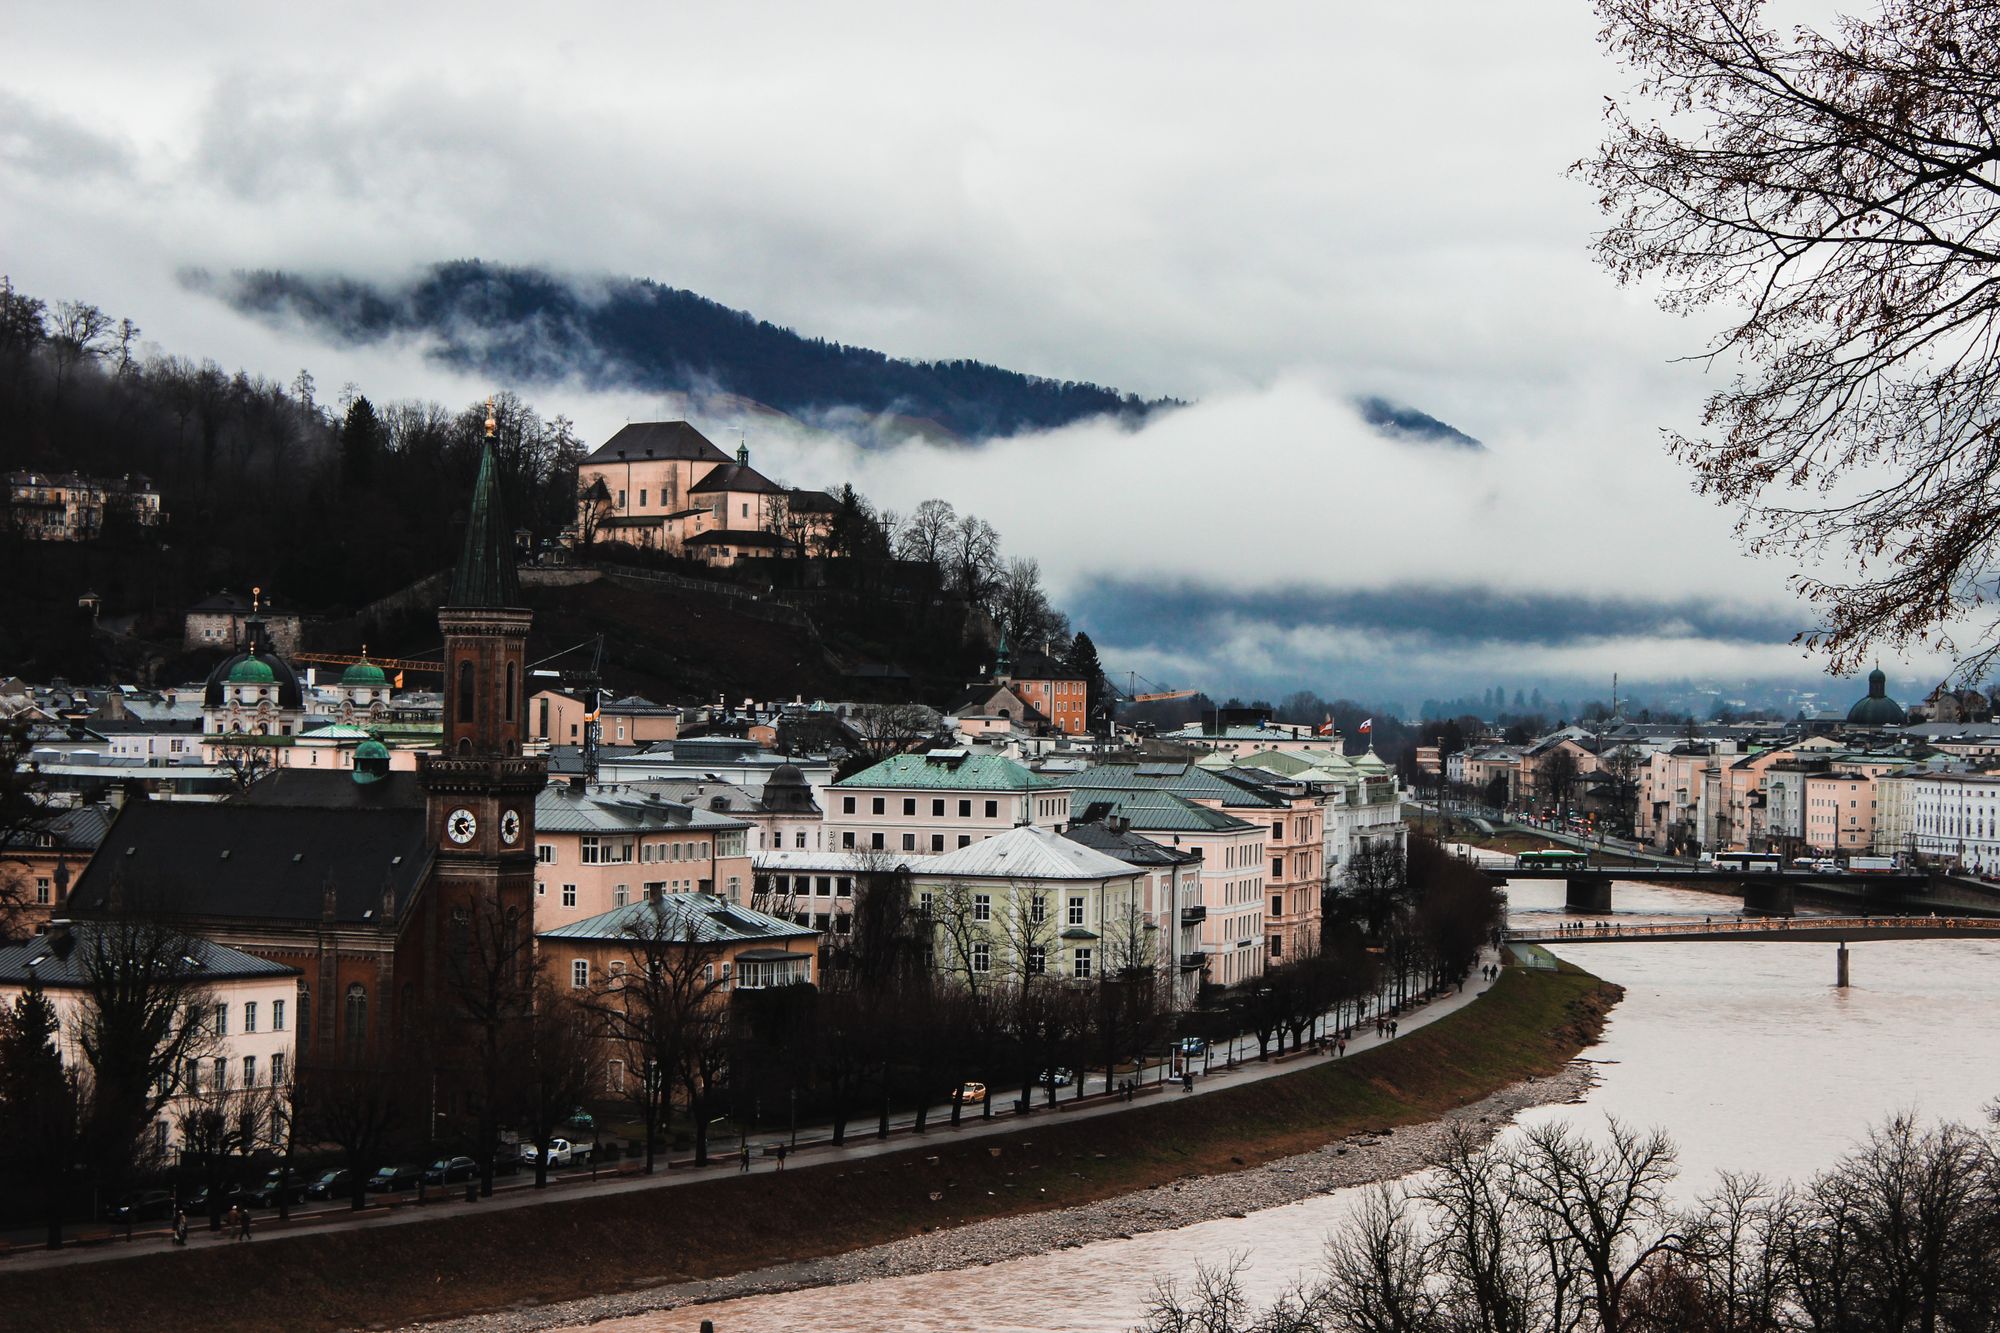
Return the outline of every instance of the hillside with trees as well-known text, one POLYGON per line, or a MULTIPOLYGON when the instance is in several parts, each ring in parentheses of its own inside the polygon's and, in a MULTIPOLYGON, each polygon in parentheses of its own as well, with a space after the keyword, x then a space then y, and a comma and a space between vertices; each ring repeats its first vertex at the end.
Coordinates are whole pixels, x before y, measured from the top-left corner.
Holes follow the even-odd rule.
POLYGON ((340 341, 363 344, 420 334, 442 363, 512 382, 578 381, 592 388, 688 392, 698 387, 745 398, 795 416, 815 419, 836 412, 897 416, 932 423, 963 440, 980 440, 1107 415, 1135 422, 1172 400, 1147 401, 1100 385, 1025 374, 971 360, 910 361, 823 338, 808 337, 687 291, 640 279, 597 279, 584 286, 548 271, 465 260, 435 265, 399 286, 278 271, 245 272, 220 280, 190 274, 190 284, 219 296, 238 310, 266 318, 295 318, 340 341))
MULTIPOLYGON (((139 327, 80 301, 45 302, 0 281, 0 471, 148 479, 160 494, 162 522, 147 527, 112 513, 92 541, 32 541, 15 524, 10 491, 0 492, 0 550, 14 576, 0 588, 0 674, 136 681, 155 668, 178 680, 203 666, 178 660, 181 613, 217 588, 260 588, 308 618, 308 646, 353 652, 352 613, 449 566, 457 551, 490 405, 374 401, 353 384, 324 400, 309 370, 285 384, 179 355, 138 356, 139 327), (78 605, 94 593, 100 616, 78 605)), ((1070 624, 1049 601, 1033 558, 1007 555, 993 526, 940 497, 900 515, 837 483, 833 554, 807 574, 770 561, 732 575, 607 542, 587 549, 584 559, 661 581, 538 598, 538 650, 549 652, 605 634, 614 682, 667 699, 711 698, 721 689, 778 697, 804 691, 851 698, 906 691, 939 703, 991 660, 998 637, 1068 649, 1070 624), (704 596, 674 579, 713 585, 730 579, 785 596, 796 614, 775 620, 738 598, 704 596)), ((530 550, 546 550, 575 519, 576 463, 585 450, 571 423, 503 391, 491 403, 506 509, 530 550)), ((429 611, 377 621, 376 652, 429 657, 438 644, 429 611)))

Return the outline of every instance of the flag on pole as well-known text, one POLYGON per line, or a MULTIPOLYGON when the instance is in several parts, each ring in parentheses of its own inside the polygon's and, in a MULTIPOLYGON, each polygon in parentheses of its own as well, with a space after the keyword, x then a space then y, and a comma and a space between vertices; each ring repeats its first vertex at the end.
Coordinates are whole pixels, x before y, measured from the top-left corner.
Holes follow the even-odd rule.
POLYGON ((1365 734, 1371 733, 1372 729, 1372 716, 1362 720, 1357 729, 1358 733, 1365 734))

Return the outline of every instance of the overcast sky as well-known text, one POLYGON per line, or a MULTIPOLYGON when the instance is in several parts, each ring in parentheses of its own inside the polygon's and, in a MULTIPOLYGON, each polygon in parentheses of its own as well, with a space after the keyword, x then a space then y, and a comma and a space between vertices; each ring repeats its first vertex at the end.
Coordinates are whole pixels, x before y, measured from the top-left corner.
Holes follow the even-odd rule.
MULTIPOLYGON (((1565 169, 1592 148, 1604 99, 1625 77, 1599 54, 1587 4, 1537 0, 1527 5, 755 5, 413 6, 102 7, 12 6, 0 25, 11 59, 0 101, 0 267, 34 295, 84 298, 137 321, 160 346, 285 378, 308 365, 324 394, 350 378, 374 397, 476 398, 490 386, 443 373, 412 348, 340 349, 252 324, 175 286, 179 268, 279 267, 394 278, 425 262, 463 257, 659 279, 810 333, 922 358, 971 357, 1026 371, 1199 401, 1135 434, 1093 424, 975 452, 860 454, 823 441, 753 440, 760 464, 800 485, 847 480, 898 508, 937 493, 994 521, 1014 552, 1034 555, 1113 664, 1192 683, 1414 698, 1455 680, 1801 677, 1816 669, 1784 640, 1808 623, 1775 565, 1751 563, 1657 445, 1660 426, 1690 424, 1717 371, 1678 362, 1706 333, 1613 286, 1588 260, 1594 201, 1565 169), (1483 456, 1381 440, 1347 406, 1354 393, 1381 394, 1432 413, 1487 443, 1483 456)), ((667 406, 645 398, 520 385, 538 408, 575 417, 592 440, 667 406)))

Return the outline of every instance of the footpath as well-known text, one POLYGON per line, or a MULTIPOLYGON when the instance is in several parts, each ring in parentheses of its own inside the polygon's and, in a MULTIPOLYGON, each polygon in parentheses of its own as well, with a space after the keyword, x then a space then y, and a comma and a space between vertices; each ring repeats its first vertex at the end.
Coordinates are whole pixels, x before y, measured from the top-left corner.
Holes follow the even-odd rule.
MULTIPOLYGON (((919 1136, 908 1118, 894 1123, 888 1137, 877 1137, 871 1121, 860 1134, 851 1126, 846 1145, 804 1141, 784 1159, 752 1157, 751 1174, 779 1172, 786 1162, 798 1167, 857 1161, 906 1150, 918 1144, 1016 1133, 1055 1116, 1064 1122, 1119 1114, 1161 1099, 1193 1098, 1255 1083, 1353 1055, 1385 1044, 1470 1005, 1493 985, 1483 970, 1498 957, 1488 950, 1461 987, 1430 1000, 1408 1004, 1396 1018, 1397 1037, 1377 1036, 1373 1018, 1357 1024, 1344 1057, 1307 1050, 1258 1060, 1255 1037, 1241 1037, 1211 1050, 1207 1072, 1196 1071, 1193 1093, 1183 1093, 1161 1067, 1146 1073, 1147 1081, 1128 1102, 1112 1091, 1074 1097, 1074 1089, 1060 1089, 1056 1106, 1039 1103, 1029 1116, 996 1107, 990 1116, 965 1114, 957 1127, 934 1113, 919 1136)), ((289 1222, 259 1215, 251 1240, 340 1233, 440 1222, 493 1211, 535 1207, 554 1202, 666 1189, 745 1173, 734 1150, 703 1167, 672 1165, 648 1175, 603 1171, 552 1176, 545 1190, 517 1184, 470 1205, 441 1189, 435 1203, 373 1206, 358 1212, 344 1205, 313 1211, 295 1210, 289 1222)), ((0 1259, 0 1274, 103 1263, 169 1248, 169 1231, 159 1227, 107 1234, 95 1227, 80 1242, 58 1250, 18 1248, 0 1259)), ((187 1253, 239 1242, 225 1230, 213 1232, 190 1220, 187 1253)))

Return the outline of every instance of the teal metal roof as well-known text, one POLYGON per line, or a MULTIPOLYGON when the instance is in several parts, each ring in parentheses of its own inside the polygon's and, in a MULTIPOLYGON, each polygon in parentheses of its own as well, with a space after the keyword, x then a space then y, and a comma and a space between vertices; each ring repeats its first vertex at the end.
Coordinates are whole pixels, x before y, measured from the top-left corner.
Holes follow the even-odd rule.
POLYGON ((1231 832, 1256 827, 1245 820, 1202 806, 1168 792, 1107 788, 1079 791, 1072 799, 1073 817, 1080 821, 1108 814, 1128 820, 1131 830, 1150 836, 1184 833, 1194 834, 1231 832))
POLYGON ((1004 791, 1011 792, 1063 789, 1072 784, 1051 782, 1010 759, 995 755, 975 755, 959 750, 894 756, 832 785, 838 788, 1004 791))
POLYGON ((1195 801, 1217 801, 1227 806, 1255 808, 1286 808, 1289 801, 1248 781, 1239 781, 1192 763, 1172 762, 1143 762, 1135 764, 1100 764, 1073 775, 1071 783, 1083 800, 1083 793, 1107 789, 1164 791, 1195 801))

